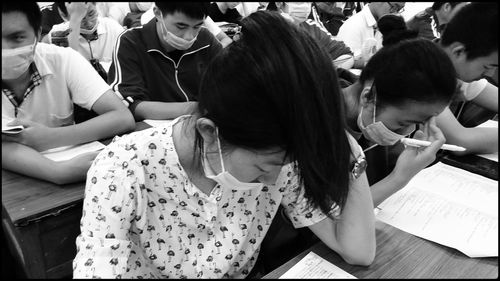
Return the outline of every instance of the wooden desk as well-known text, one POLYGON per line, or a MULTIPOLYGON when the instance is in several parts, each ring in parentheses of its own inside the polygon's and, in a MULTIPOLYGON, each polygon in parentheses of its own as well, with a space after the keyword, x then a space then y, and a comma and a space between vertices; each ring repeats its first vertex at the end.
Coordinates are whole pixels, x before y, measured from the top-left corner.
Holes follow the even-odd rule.
POLYGON ((376 225, 377 252, 373 264, 367 267, 347 264, 341 257, 321 242, 315 245, 263 277, 263 279, 269 279, 278 278, 299 261, 308 253, 312 251, 347 272, 358 278, 498 278, 498 258, 489 258, 473 259, 466 256, 457 250, 423 239, 405 232, 377 220, 376 225))
MULTIPOLYGON (((72 277, 72 261, 76 254, 75 238, 79 235, 85 186, 85 182, 63 185, 58 185, 22 175, 2 169, 2 224, 10 253, 24 269, 24 273, 27 278, 57 278, 72 277)), ((151 127, 140 121, 136 126, 136 131, 151 127)), ((110 140, 103 141, 106 145, 110 140)))
MULTIPOLYGON (((308 253, 312 251, 347 272, 358 278, 492 278, 498 278, 498 257, 486 258, 470 258, 458 250, 423 239, 398 229, 382 222, 376 221, 376 230, 377 252, 373 264, 367 267, 361 266, 354 266, 347 263, 337 254, 320 241, 315 245, 263 277, 265 279, 278 278, 299 261, 308 253)), ((443 160, 446 164, 464 168, 472 172, 481 174, 498 181, 498 163, 475 155, 463 156, 455 156, 445 155, 443 160)))

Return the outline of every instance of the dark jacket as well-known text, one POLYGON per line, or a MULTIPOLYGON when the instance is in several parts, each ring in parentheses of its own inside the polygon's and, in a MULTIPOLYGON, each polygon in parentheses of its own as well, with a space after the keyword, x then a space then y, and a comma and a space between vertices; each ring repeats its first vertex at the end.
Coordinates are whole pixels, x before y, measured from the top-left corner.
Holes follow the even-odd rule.
POLYGON ((136 105, 142 101, 180 102, 187 101, 197 101, 198 91, 202 73, 211 59, 222 50, 221 43, 205 28, 201 28, 196 41, 191 47, 185 51, 177 62, 166 53, 161 46, 156 31, 156 19, 154 18, 143 26, 129 29, 123 32, 118 39, 114 49, 112 62, 108 75, 108 82, 114 91, 122 95, 130 105, 129 109, 134 113, 136 105))

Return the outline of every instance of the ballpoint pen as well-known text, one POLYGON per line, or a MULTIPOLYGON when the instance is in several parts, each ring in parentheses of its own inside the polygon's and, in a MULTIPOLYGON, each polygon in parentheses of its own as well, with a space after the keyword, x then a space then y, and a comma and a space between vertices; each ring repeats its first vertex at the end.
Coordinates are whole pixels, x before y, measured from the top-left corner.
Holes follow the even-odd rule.
MULTIPOLYGON (((430 143, 432 142, 408 138, 403 138, 402 137, 401 142, 402 143, 409 146, 420 147, 426 147, 432 144, 430 143)), ((459 146, 447 144, 442 144, 441 149, 452 151, 464 151, 467 149, 466 148, 459 146)))

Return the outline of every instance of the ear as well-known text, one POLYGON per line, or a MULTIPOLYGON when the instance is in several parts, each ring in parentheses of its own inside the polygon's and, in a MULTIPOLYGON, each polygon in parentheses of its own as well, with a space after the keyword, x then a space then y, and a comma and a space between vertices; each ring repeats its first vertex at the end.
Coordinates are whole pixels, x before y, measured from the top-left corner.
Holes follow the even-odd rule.
POLYGON ((465 45, 459 42, 454 42, 448 47, 451 53, 453 60, 458 61, 462 60, 466 60, 467 56, 465 45))
POLYGON ((449 2, 445 2, 442 7, 442 10, 446 13, 447 13, 451 12, 452 8, 450 3, 449 2))
POLYGON ((155 17, 158 19, 162 18, 162 14, 159 8, 155 5, 153 8, 153 12, 155 17))
POLYGON ((366 81, 363 86, 364 86, 363 89, 360 94, 359 103, 361 106, 365 108, 373 104, 374 100, 374 98, 373 96, 369 96, 371 95, 370 91, 373 83, 373 80, 369 81, 366 81))
POLYGON ((216 143, 217 139, 216 126, 213 121, 207 118, 202 117, 197 120, 196 121, 196 128, 201 135, 204 141, 207 145, 209 147, 216 143))

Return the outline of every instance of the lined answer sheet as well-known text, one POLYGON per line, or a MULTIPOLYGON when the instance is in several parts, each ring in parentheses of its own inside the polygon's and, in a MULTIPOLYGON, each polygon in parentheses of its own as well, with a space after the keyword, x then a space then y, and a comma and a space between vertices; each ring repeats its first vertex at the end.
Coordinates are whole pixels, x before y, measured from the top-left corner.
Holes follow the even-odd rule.
POLYGON ((380 210, 376 218, 395 227, 412 234, 443 245, 457 249, 470 257, 498 257, 498 188, 497 181, 457 168, 439 162, 431 167, 424 169, 411 180, 408 185, 394 194, 379 205, 380 210))
POLYGON ((96 151, 103 149, 105 145, 97 141, 91 142, 79 145, 59 147, 51 149, 41 152, 44 156, 54 161, 63 161, 68 160, 84 153, 96 151))
MULTIPOLYGON (((488 154, 479 154, 477 155, 490 160, 498 162, 498 152, 494 153, 488 154)), ((499 129, 498 128, 498 121, 490 120, 487 121, 477 127, 490 127, 499 129)))
POLYGON ((313 252, 309 252, 306 256, 281 276, 279 279, 357 279, 356 277, 350 274, 319 256, 313 252))

